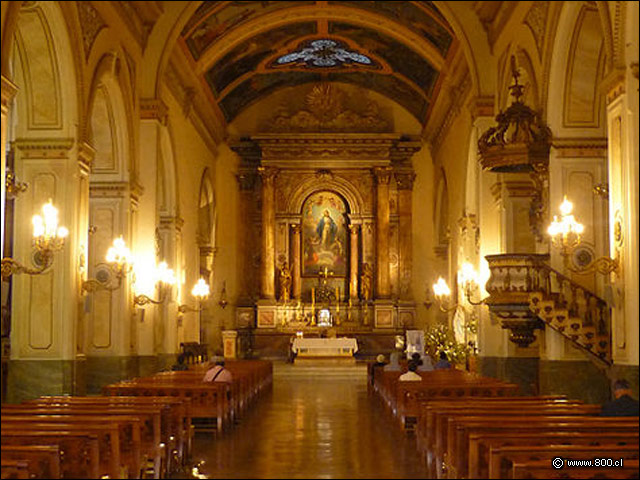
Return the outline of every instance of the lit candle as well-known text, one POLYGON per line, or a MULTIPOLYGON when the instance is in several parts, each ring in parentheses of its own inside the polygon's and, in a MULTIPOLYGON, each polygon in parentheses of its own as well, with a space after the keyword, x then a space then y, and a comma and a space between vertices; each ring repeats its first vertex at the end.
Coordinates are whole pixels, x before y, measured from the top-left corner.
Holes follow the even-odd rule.
POLYGON ((340 313, 339 312, 340 296, 339 287, 336 287, 336 313, 340 313))

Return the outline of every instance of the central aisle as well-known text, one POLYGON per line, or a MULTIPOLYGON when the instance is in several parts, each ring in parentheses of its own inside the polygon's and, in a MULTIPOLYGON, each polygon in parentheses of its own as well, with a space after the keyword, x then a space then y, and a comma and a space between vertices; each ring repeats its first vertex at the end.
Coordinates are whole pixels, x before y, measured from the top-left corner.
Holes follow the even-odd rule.
POLYGON ((413 439, 406 438, 384 409, 378 398, 367 395, 366 370, 363 365, 349 368, 333 367, 314 369, 278 364, 274 366, 273 390, 261 396, 239 424, 217 438, 202 434, 196 436, 193 461, 204 460, 199 472, 210 478, 425 478, 425 473, 417 457, 413 439))

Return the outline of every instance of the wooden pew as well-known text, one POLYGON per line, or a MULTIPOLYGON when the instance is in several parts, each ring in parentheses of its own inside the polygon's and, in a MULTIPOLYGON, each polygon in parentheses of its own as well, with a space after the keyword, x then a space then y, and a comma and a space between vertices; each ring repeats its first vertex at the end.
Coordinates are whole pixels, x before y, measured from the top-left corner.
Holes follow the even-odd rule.
POLYGON ((563 458, 591 460, 595 458, 621 458, 625 460, 638 460, 638 443, 623 445, 608 444, 594 445, 564 445, 552 444, 540 446, 529 445, 521 446, 506 446, 491 448, 488 476, 482 476, 484 472, 480 472, 479 478, 502 479, 512 479, 514 463, 526 463, 534 461, 546 461, 551 468, 553 458, 563 458))
POLYGON ((447 474, 448 478, 466 477, 469 470, 477 471, 478 458, 469 452, 469 433, 474 432, 482 432, 497 431, 507 433, 517 431, 527 432, 566 431, 573 432, 577 434, 585 433, 610 432, 637 432, 638 426, 638 417, 616 418, 607 418, 599 417, 527 415, 517 416, 459 416, 453 415, 448 418, 448 427, 446 457, 442 459, 442 463, 447 465, 447 474))
POLYGON ((25 402, 26 404, 49 405, 96 405, 100 408, 105 405, 110 408, 121 407, 127 408, 132 406, 141 407, 146 410, 145 406, 151 406, 153 411, 153 406, 163 406, 168 408, 168 421, 165 417, 165 410, 161 411, 161 423, 162 439, 164 443, 168 431, 169 442, 167 445, 169 453, 180 461, 175 463, 185 463, 190 458, 193 434, 193 429, 191 425, 191 398, 177 398, 165 396, 153 397, 141 396, 48 396, 25 402), (175 450, 170 449, 175 442, 175 450))
POLYGON ((0 466, 1 476, 2 479, 26 479, 30 478, 31 470, 30 465, 28 460, 13 460, 2 458, 0 466))
POLYGON ((561 469, 555 469, 550 466, 548 461, 544 460, 542 461, 536 461, 517 463, 513 464, 512 478, 517 479, 614 479, 635 479, 639 478, 639 464, 638 460, 624 460, 624 467, 600 467, 596 468, 580 467, 565 467, 561 469))
POLYGON ((566 416, 593 415, 600 411, 600 405, 584 405, 571 402, 537 401, 527 400, 527 397, 517 397, 510 401, 506 398, 502 401, 495 401, 490 398, 483 400, 462 399, 456 402, 433 401, 425 408, 426 424, 423 443, 419 446, 427 453, 427 468, 432 475, 436 475, 435 465, 440 465, 448 444, 448 417, 456 415, 495 416, 499 415, 512 416, 516 415, 545 416, 559 415, 566 416))
POLYGON ((3 414, 0 426, 3 437, 10 432, 50 431, 55 432, 76 431, 80 433, 92 433, 97 435, 99 440, 99 456, 102 475, 107 475, 111 478, 129 478, 130 472, 137 478, 139 470, 139 449, 140 441, 139 437, 140 427, 137 419, 128 418, 125 423, 132 426, 132 431, 130 435, 123 433, 125 426, 122 422, 115 422, 111 420, 106 420, 102 417, 86 417, 82 419, 72 416, 65 418, 48 418, 32 417, 16 418, 3 414), (124 449, 123 445, 130 447, 133 451, 124 449))
POLYGON ((88 424, 114 424, 120 427, 120 450, 123 454, 123 461, 127 466, 130 476, 137 478, 149 461, 153 466, 154 478, 160 478, 163 473, 163 458, 165 454, 161 444, 160 419, 160 411, 151 412, 147 409, 143 410, 130 408, 126 409, 120 408, 113 409, 102 405, 95 406, 89 405, 42 405, 37 404, 5 405, 2 409, 2 420, 9 422, 51 422, 88 424))
POLYGON ((60 468, 62 478, 99 478, 103 474, 108 474, 109 472, 101 473, 99 449, 99 438, 97 434, 75 431, 24 431, 6 430, 0 436, 0 442, 2 446, 37 446, 41 445, 58 446, 60 453, 60 468))
POLYGON ((61 478, 60 461, 60 451, 58 446, 47 446, 43 445, 25 446, 20 446, 4 445, 0 447, 1 455, 3 460, 26 461, 29 463, 30 478, 47 478, 52 479, 61 478))

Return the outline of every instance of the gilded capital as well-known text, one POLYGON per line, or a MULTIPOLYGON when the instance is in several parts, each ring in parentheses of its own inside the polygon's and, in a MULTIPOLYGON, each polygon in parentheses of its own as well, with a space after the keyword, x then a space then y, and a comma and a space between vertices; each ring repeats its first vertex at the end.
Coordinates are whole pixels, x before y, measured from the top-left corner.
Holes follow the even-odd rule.
POLYGON ((161 124, 166 125, 168 116, 168 107, 161 99, 151 98, 140 100, 140 119, 149 119, 158 120, 161 124))
POLYGON ((279 171, 279 169, 275 167, 258 167, 258 173, 262 179, 263 183, 268 183, 272 184, 279 171))
POLYGON ((382 185, 389 185, 392 173, 392 167, 378 167, 373 169, 374 175, 376 179, 377 184, 382 185))
POLYGON ((301 231, 301 225, 299 224, 291 224, 290 227, 294 235, 299 235, 301 231))
POLYGON ((255 183, 255 174, 251 173, 237 173, 236 178, 240 191, 250 191, 254 189, 255 183))
POLYGON ((414 181, 416 177, 415 173, 411 172, 401 173, 397 172, 394 174, 397 184, 397 188, 400 190, 412 190, 414 181))
POLYGON ((352 236, 353 236, 357 235, 360 228, 360 225, 358 224, 349 224, 348 227, 352 236))

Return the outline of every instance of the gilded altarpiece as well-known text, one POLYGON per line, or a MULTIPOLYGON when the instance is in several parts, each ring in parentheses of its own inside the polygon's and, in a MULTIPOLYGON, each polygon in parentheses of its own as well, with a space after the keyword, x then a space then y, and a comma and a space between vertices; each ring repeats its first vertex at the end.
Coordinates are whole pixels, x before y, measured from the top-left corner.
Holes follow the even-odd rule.
MULTIPOLYGON (((313 332, 324 326, 345 333, 403 329, 413 324, 415 313, 409 287, 411 283, 411 191, 414 175, 410 157, 421 147, 419 142, 402 135, 377 131, 383 120, 365 122, 355 111, 345 117, 351 121, 349 132, 342 132, 331 112, 323 111, 324 118, 329 118, 332 131, 307 131, 296 122, 297 114, 286 114, 291 131, 283 127, 283 117, 271 123, 278 126, 278 132, 254 135, 232 146, 241 159, 237 177, 241 196, 241 214, 247 221, 239 222, 242 251, 239 267, 244 279, 236 316, 238 328, 254 327, 287 332, 313 332), (326 320, 319 326, 320 310, 329 310, 330 320, 326 320), (352 130, 354 124, 362 129, 362 134, 352 130)), ((306 115, 321 115, 308 105, 306 115)))

